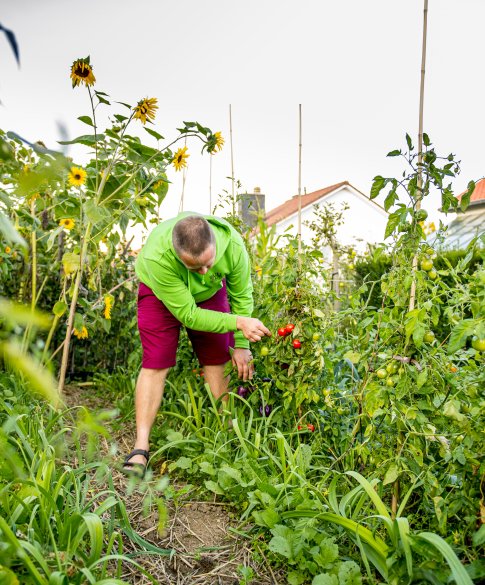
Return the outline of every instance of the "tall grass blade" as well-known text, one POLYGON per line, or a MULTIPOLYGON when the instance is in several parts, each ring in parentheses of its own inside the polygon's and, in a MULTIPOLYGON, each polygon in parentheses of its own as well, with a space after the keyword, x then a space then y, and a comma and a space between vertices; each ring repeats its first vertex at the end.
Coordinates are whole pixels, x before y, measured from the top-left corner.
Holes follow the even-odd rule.
POLYGON ((437 534, 428 532, 421 532, 415 536, 415 538, 424 540, 434 546, 443 556, 450 567, 454 580, 455 578, 456 585, 473 585, 472 581, 468 575, 464 567, 449 544, 437 534))

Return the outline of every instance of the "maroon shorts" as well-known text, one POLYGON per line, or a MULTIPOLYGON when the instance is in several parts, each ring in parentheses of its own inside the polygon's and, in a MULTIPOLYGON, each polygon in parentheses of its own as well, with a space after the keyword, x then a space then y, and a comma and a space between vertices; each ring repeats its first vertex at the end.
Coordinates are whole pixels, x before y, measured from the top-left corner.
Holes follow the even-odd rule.
MULTIPOLYGON (((164 369, 176 365, 176 354, 181 324, 165 306, 154 294, 150 288, 144 284, 140 282, 138 296, 138 326, 143 350, 142 367, 150 369, 164 369)), ((232 332, 220 334, 216 333, 196 331, 187 328, 187 332, 199 361, 203 365, 216 365, 223 364, 230 360, 229 347, 234 347, 234 336, 232 332)), ((223 280, 223 287, 213 296, 207 300, 196 304, 200 307, 229 314, 230 309, 225 282, 223 280)))

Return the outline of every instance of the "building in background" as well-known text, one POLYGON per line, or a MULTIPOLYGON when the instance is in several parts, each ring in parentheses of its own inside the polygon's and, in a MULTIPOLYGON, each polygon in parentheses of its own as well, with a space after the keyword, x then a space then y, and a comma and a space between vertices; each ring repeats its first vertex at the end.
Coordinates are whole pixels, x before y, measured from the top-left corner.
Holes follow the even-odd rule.
MULTIPOLYGON (((312 222, 315 218, 315 206, 330 204, 337 213, 343 210, 343 223, 336 228, 336 239, 339 245, 352 247, 359 252, 364 252, 368 244, 383 243, 388 214, 382 207, 363 193, 351 185, 348 181, 339 183, 301 196, 302 241, 310 245, 313 234, 307 224, 312 222)), ((289 233, 297 234, 298 222, 299 196, 295 195, 284 203, 266 213, 266 222, 268 226, 276 225, 277 234, 289 233)))
MULTIPOLYGON (((475 237, 480 236, 485 237, 485 179, 478 181, 471 196, 469 206, 464 212, 460 210, 456 212, 456 217, 449 224, 445 233, 443 243, 438 241, 435 234, 427 240, 431 243, 435 243, 441 249, 465 249, 475 237)), ((463 193, 457 197, 461 199, 463 193)))

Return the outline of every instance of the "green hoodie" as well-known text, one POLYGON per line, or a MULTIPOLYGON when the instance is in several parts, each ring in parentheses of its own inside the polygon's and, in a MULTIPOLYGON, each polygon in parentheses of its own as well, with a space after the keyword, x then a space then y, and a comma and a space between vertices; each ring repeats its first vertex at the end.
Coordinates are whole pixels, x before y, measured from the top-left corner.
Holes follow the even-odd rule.
POLYGON ((175 225, 180 219, 189 215, 201 215, 191 212, 183 212, 173 219, 162 222, 151 232, 135 263, 135 271, 140 281, 149 287, 175 317, 185 326, 194 330, 221 333, 235 331, 235 347, 248 349, 249 343, 236 326, 236 316, 251 316, 253 308, 252 287, 249 258, 243 240, 236 230, 225 220, 211 216, 203 216, 209 223, 215 235, 216 245, 216 259, 214 264, 206 274, 202 275, 188 270, 175 253, 172 241, 172 232, 175 225), (232 314, 198 308, 196 304, 212 297, 221 288, 225 277, 232 314))

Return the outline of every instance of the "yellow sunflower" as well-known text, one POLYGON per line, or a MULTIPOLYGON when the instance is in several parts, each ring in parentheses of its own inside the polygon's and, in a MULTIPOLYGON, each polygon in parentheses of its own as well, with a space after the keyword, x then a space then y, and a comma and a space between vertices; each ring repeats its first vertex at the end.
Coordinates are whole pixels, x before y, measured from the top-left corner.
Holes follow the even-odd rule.
POLYGON ((83 339, 88 338, 88 332, 85 326, 83 326, 80 331, 75 328, 73 328, 73 334, 79 339, 83 339))
POLYGON ((215 132, 209 140, 209 144, 208 149, 210 153, 214 153, 222 150, 223 144, 224 146, 225 141, 220 131, 216 132, 215 132))
POLYGON ((78 59, 74 61, 71 67, 71 72, 70 77, 72 81, 72 86, 73 88, 82 84, 83 82, 86 86, 90 86, 94 84, 96 80, 93 74, 92 66, 90 64, 90 57, 82 59, 78 59))
POLYGON ((59 221, 59 225, 69 230, 70 230, 73 228, 75 224, 75 220, 74 219, 66 218, 64 219, 62 219, 59 221))
POLYGON ((12 249, 8 246, 5 247, 5 252, 6 254, 10 254, 11 250, 12 249))
POLYGON ((86 181, 87 173, 84 169, 76 167, 71 167, 68 176, 68 181, 71 186, 79 186, 83 185, 86 181))
POLYGON ((154 120, 156 111, 158 108, 157 102, 157 98, 144 98, 138 102, 134 109, 134 113, 133 117, 140 120, 142 124, 146 124, 147 120, 151 122, 154 120))
POLYGON ((190 155, 187 152, 187 146, 180 148, 176 151, 172 161, 171 161, 176 171, 178 171, 187 166, 187 159, 190 155))
POLYGON ((111 318, 111 312, 113 304, 113 297, 110 295, 106 295, 104 299, 105 305, 104 311, 104 315, 105 319, 110 320, 111 318))

